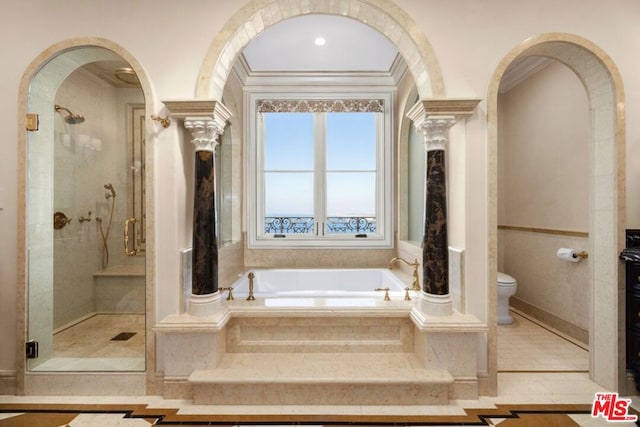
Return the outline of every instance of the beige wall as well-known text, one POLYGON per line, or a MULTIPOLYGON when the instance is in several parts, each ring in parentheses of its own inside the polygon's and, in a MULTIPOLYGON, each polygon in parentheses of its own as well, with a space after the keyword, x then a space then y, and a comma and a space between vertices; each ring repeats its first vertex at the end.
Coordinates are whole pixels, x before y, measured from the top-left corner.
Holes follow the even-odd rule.
MULTIPOLYGON (((18 349, 17 310, 21 297, 16 284, 24 273, 16 268, 19 215, 19 183, 24 177, 17 176, 20 162, 18 141, 24 130, 19 127, 18 104, 25 102, 18 89, 24 74, 39 55, 55 43, 79 37, 100 37, 118 45, 139 63, 151 88, 153 114, 166 114, 161 100, 193 98, 198 76, 207 51, 228 20, 250 1, 246 0, 195 0, 185 4, 162 0, 141 0, 123 5, 108 0, 51 2, 46 0, 23 1, 5 1, 0 19, 0 51, 5 55, 0 88, 0 138, 3 142, 0 160, 0 315, 0 393, 4 378, 14 377, 18 358, 24 352, 18 349)), ((534 2, 506 0, 459 0, 452 2, 437 0, 394 0, 395 4, 415 23, 418 35, 429 39, 442 72, 447 97, 486 97, 493 73, 507 53, 532 37, 553 31, 575 34, 594 43, 609 55, 619 70, 625 85, 626 140, 627 228, 640 228, 640 170, 635 161, 640 154, 640 113, 640 58, 634 53, 640 51, 639 3, 635 0, 620 0, 614 3, 597 0, 541 0, 534 2)), ((181 129, 174 124, 166 130, 156 126, 149 136, 154 155, 154 220, 158 243, 150 255, 156 268, 152 303, 158 319, 179 311, 180 291, 179 249, 190 244, 189 205, 191 201, 186 183, 191 177, 188 165, 193 156, 193 148, 181 129)), ((456 230, 463 229, 465 235, 455 238, 465 244, 466 301, 469 311, 486 321, 488 294, 487 194, 488 178, 487 105, 483 100, 464 128, 454 131, 465 134, 465 168, 460 173, 464 183, 464 224, 455 224, 456 230)), ((384 3, 380 0, 366 0, 373 4, 384 3)))
POLYGON ((551 65, 501 96, 499 101, 501 132, 499 136, 499 159, 502 179, 499 183, 499 224, 514 225, 581 231, 588 231, 588 186, 590 115, 586 91, 574 73, 555 60, 551 65))
POLYGON ((499 270, 514 276, 518 282, 517 298, 583 329, 588 330, 590 291, 589 260, 573 263, 557 259, 556 252, 561 247, 589 250, 589 239, 584 237, 553 235, 536 231, 536 229, 587 232, 589 228, 588 187, 590 122, 589 107, 586 91, 574 73, 559 62, 555 62, 499 97, 499 124, 498 225, 528 227, 529 231, 502 229, 499 233, 499 270))

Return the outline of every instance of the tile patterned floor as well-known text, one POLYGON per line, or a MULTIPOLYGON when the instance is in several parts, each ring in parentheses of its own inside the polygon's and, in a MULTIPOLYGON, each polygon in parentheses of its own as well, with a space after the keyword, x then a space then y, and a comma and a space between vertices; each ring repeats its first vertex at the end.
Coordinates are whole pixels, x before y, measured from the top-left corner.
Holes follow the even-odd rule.
POLYGON ((37 366, 34 370, 39 371, 114 371, 118 370, 133 371, 144 371, 145 343, 145 316, 141 314, 98 314, 82 322, 64 330, 54 335, 54 351, 52 357, 37 366), (111 341, 114 337, 123 332, 132 332, 136 334, 126 341, 111 341))
MULTIPOLYGON (((0 427, 22 427, 31 426, 54 427, 63 426, 82 427, 107 426, 138 427, 152 425, 227 425, 231 426, 250 425, 364 425, 487 426, 498 425, 502 427, 543 426, 628 426, 637 424, 631 422, 611 424, 602 418, 592 418, 590 414, 595 392, 606 391, 588 379, 588 352, 517 314, 515 326, 499 327, 498 396, 468 401, 452 401, 447 406, 415 406, 401 407, 341 406, 328 408, 324 406, 214 406, 196 405, 186 400, 167 400, 157 396, 82 398, 78 397, 0 396, 0 427)), ((97 353, 104 355, 103 350, 95 349, 97 353)))
POLYGON ((589 372, 589 354, 584 345, 569 340, 561 336, 561 334, 539 324, 516 312, 511 311, 515 322, 511 325, 498 325, 498 372, 589 372))

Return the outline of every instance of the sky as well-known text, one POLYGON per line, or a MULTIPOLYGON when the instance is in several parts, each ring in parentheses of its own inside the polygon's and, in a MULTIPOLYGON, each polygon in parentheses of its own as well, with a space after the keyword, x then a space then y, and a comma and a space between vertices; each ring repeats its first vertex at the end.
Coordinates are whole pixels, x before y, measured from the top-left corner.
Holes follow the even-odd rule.
MULTIPOLYGON (((326 200, 327 216, 375 216, 376 119, 376 113, 326 113, 325 147, 318 149, 324 156, 327 195, 326 200)), ((314 151, 314 113, 264 113, 265 140, 264 157, 265 183, 265 216, 294 215, 314 216, 314 151)), ((323 138, 319 137, 318 144, 323 144, 323 138)))

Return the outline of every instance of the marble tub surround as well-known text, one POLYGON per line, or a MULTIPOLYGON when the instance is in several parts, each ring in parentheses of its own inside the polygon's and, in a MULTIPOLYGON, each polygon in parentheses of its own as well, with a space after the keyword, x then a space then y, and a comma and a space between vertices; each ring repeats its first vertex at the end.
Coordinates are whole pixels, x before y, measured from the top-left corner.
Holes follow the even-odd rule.
POLYGON ((479 334, 486 333, 486 327, 473 316, 454 312, 449 316, 431 316, 423 314, 416 304, 420 291, 412 293, 413 300, 395 299, 386 302, 382 296, 358 298, 306 297, 261 297, 252 302, 242 298, 221 302, 223 309, 218 317, 183 314, 166 317, 154 328, 163 353, 164 397, 193 399, 197 404, 218 405, 230 404, 319 405, 385 405, 392 404, 423 405, 446 404, 449 399, 476 399, 478 395, 477 348, 479 334))

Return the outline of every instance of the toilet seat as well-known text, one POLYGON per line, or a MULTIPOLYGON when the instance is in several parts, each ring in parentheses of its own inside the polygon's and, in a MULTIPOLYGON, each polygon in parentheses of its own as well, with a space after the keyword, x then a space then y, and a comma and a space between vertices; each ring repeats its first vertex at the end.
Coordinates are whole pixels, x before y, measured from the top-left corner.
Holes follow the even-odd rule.
POLYGON ((516 280, 511 276, 507 274, 501 272, 497 272, 497 284, 498 286, 507 287, 512 287, 516 285, 516 280))
POLYGON ((517 286, 517 282, 512 276, 498 271, 497 276, 497 323, 500 325, 507 325, 513 323, 513 319, 509 312, 509 298, 516 294, 517 286))

